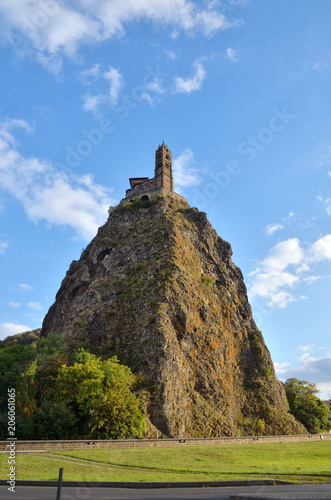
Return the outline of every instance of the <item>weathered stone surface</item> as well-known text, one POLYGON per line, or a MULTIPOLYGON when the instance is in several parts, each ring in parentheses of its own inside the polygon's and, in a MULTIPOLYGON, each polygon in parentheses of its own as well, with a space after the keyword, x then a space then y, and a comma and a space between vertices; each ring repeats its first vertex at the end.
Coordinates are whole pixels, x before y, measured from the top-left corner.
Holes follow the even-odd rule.
POLYGON ((284 389, 276 377, 270 355, 260 332, 254 323, 241 271, 231 261, 231 246, 218 236, 207 220, 206 214, 190 207, 185 201, 171 196, 160 200, 148 208, 137 208, 127 211, 125 205, 116 209, 83 253, 79 261, 73 261, 52 306, 44 320, 42 335, 55 331, 65 337, 73 347, 88 341, 95 352, 110 355, 116 354, 136 372, 143 373, 147 389, 146 410, 149 420, 149 435, 153 436, 188 437, 231 436, 249 434, 298 434, 306 431, 287 411, 284 389))

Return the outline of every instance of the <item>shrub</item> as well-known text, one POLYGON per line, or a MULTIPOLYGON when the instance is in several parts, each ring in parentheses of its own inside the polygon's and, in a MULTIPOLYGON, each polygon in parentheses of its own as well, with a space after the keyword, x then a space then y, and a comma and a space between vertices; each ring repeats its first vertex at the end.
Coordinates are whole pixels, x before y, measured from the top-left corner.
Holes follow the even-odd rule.
POLYGON ((203 283, 204 283, 210 288, 212 286, 214 279, 212 277, 205 275, 202 278, 203 283))

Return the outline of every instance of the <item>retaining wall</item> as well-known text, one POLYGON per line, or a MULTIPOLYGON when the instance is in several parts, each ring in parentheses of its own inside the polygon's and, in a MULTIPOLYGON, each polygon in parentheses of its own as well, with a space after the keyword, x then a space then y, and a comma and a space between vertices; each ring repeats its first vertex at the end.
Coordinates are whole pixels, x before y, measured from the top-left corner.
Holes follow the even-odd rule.
MULTIPOLYGON (((316 434, 312 435, 302 435, 286 436, 282 435, 276 436, 231 437, 211 438, 153 439, 101 440, 63 440, 45 441, 41 440, 37 441, 15 441, 15 452, 34 451, 61 450, 70 449, 91 449, 102 448, 106 449, 125 448, 162 447, 192 446, 207 445, 225 445, 248 444, 281 443, 285 443, 327 441, 331 441, 331 434, 316 434)), ((0 452, 4 452, 9 450, 8 445, 10 441, 0 441, 0 452)))

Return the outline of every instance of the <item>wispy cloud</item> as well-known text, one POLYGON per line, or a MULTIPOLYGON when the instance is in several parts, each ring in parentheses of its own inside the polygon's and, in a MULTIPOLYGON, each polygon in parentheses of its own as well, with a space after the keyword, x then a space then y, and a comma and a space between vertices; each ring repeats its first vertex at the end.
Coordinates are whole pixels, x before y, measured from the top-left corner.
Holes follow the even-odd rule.
POLYGON ((28 284, 24 283, 23 284, 19 284, 19 289, 20 287, 21 292, 25 292, 30 291, 34 289, 34 287, 28 284))
POLYGON ((163 79, 159 77, 155 77, 149 82, 144 85, 146 92, 141 95, 142 99, 147 101, 151 106, 154 106, 156 101, 161 101, 160 96, 166 93, 166 89, 163 86, 163 79))
POLYGON ((42 309, 44 307, 38 302, 29 302, 28 305, 29 308, 36 310, 38 310, 38 311, 42 309))
POLYGON ((98 115, 100 107, 102 106, 107 99, 106 95, 101 95, 103 94, 95 95, 87 94, 83 96, 83 107, 84 111, 92 112, 93 114, 98 115))
POLYGON ((194 91, 202 89, 202 84, 206 77, 206 72, 203 67, 201 58, 193 63, 194 72, 193 76, 186 78, 180 77, 176 77, 174 81, 175 86, 174 93, 186 93, 190 94, 194 91))
POLYGON ((0 12, 5 39, 13 45, 14 49, 24 53, 27 46, 34 49, 37 60, 51 71, 57 74, 61 69, 63 56, 74 58, 81 45, 90 45, 123 35, 127 26, 135 22, 148 21, 175 32, 184 32, 188 34, 201 33, 207 37, 212 37, 216 32, 243 25, 242 20, 235 19, 231 20, 222 12, 221 6, 212 1, 207 2, 206 6, 202 6, 199 2, 191 0, 175 0, 168 2, 161 0, 133 0, 129 2, 115 2, 115 0, 84 0, 84 2, 67 2, 31 0, 18 0, 14 2, 7 0, 2 0, 0 12))
POLYGON ((124 79, 122 73, 116 68, 110 65, 106 70, 101 64, 94 64, 90 69, 86 69, 79 74, 80 80, 86 85, 91 86, 93 82, 93 93, 91 90, 83 96, 83 109, 98 115, 101 107, 106 105, 110 106, 117 105, 120 93, 124 85, 124 79), (107 84, 106 88, 103 87, 107 84))
POLYGON ((161 78, 157 77, 154 78, 154 79, 149 82, 145 85, 146 90, 154 92, 158 94, 163 94, 167 91, 163 88, 163 81, 161 78))
POLYGON ((109 89, 109 100, 111 104, 116 105, 118 101, 119 94, 123 86, 123 77, 121 73, 115 68, 110 66, 108 70, 103 75, 106 81, 108 81, 110 86, 109 89))
POLYGON ((226 51, 225 55, 227 59, 233 62, 238 62, 239 58, 238 54, 236 50, 230 47, 226 50, 226 51))
POLYGON ((265 233, 269 236, 273 235, 276 232, 283 229, 285 227, 281 224, 277 223, 273 224, 269 224, 265 229, 265 233))
MULTIPOLYGON (((122 90, 125 84, 123 76, 119 69, 110 66, 106 69, 100 64, 95 64, 91 68, 83 71, 79 74, 80 80, 89 87, 89 91, 82 97, 83 101, 83 109, 92 113, 97 117, 102 116, 102 110, 105 106, 114 110, 118 104, 127 105, 126 96, 122 95, 122 90)), ((160 96, 166 93, 166 89, 163 86, 163 78, 156 76, 150 80, 148 75, 148 81, 144 80, 143 85, 133 88, 132 93, 139 88, 139 100, 146 100, 152 107, 158 101, 160 96)))
POLYGON ((325 198, 319 195, 315 198, 323 205, 326 212, 329 217, 331 214, 331 198, 329 197, 325 198))
POLYGON ((317 61, 313 64, 312 69, 318 72, 328 67, 328 62, 326 61, 322 60, 321 61, 317 61))
POLYGON ((19 302, 11 302, 13 301, 9 302, 9 306, 13 308, 18 308, 22 306, 23 305, 19 302))
POLYGON ((324 153, 321 155, 320 155, 319 159, 316 164, 316 167, 321 167, 330 166, 331 164, 331 147, 328 147, 326 153, 324 153))
POLYGON ((78 76, 81 81, 88 85, 91 85, 93 81, 94 81, 102 76, 102 73, 101 68, 102 68, 101 64, 97 63, 95 63, 91 68, 81 71, 78 76))
POLYGON ((7 248, 9 247, 9 243, 6 241, 0 241, 0 255, 3 255, 3 257, 6 253, 7 248))
POLYGON ((79 236, 85 239, 90 239, 96 232, 98 227, 106 220, 108 206, 115 203, 109 195, 109 190, 102 186, 95 183, 92 176, 88 174, 83 176, 71 175, 56 171, 49 162, 35 158, 26 158, 19 153, 15 138, 10 131, 15 126, 29 130, 30 128, 25 122, 18 120, 8 121, 0 123, 0 188, 15 197, 22 205, 29 219, 35 223, 43 221, 50 225, 71 227, 79 236))
POLYGON ((310 285, 311 284, 322 278, 321 276, 309 276, 305 278, 303 278, 303 281, 310 285))

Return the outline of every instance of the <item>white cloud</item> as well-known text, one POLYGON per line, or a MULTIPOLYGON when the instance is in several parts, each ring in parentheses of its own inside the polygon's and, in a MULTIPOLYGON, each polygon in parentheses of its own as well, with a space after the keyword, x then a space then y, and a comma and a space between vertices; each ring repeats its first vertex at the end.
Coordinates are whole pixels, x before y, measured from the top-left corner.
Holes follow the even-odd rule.
POLYGON ((306 359, 310 357, 309 353, 304 353, 300 358, 300 360, 308 360, 306 359))
POLYGON ((238 54, 236 50, 230 47, 226 50, 226 58, 233 62, 238 62, 239 59, 238 54))
POLYGON ((175 82, 175 86, 174 93, 191 93, 194 91, 202 89, 202 84, 206 77, 206 72, 202 65, 201 60, 196 60, 193 65, 195 72, 193 76, 189 78, 176 77, 174 81, 175 82))
POLYGON ((306 380, 317 385, 317 388, 324 393, 317 396, 324 398, 331 398, 331 356, 326 356, 321 358, 308 357, 309 353, 304 353, 300 360, 301 361, 298 365, 294 366, 288 363, 275 363, 275 368, 277 376, 283 381, 289 378, 296 378, 300 380, 306 380))
MULTIPOLYGON (((316 199, 324 205, 325 209, 326 212, 329 217, 331 214, 331 198, 324 198, 321 196, 316 196, 316 199)), ((328 175, 330 175, 330 172, 328 172, 328 175)))
POLYGON ((285 241, 279 243, 274 246, 269 252, 268 256, 261 264, 262 268, 270 272, 275 271, 273 270, 281 271, 285 269, 292 264, 298 264, 302 261, 304 254, 299 241, 297 238, 292 238, 285 241))
POLYGON ((84 70, 79 73, 79 78, 85 83, 90 85, 93 81, 101 77, 101 65, 97 63, 92 66, 92 68, 84 70))
POLYGON ((21 307, 22 304, 19 302, 9 302, 9 306, 13 308, 17 308, 21 307))
POLYGON ((104 103, 105 99, 105 95, 92 95, 88 94, 83 96, 83 100, 84 102, 83 107, 84 111, 88 111, 93 113, 97 115, 99 111, 100 106, 104 103))
POLYGON ((230 28, 234 26, 238 27, 244 24, 241 19, 234 22, 230 22, 223 14, 219 14, 214 10, 200 11, 196 16, 196 24, 197 28, 200 24, 201 29, 208 37, 212 36, 217 32, 221 30, 225 30, 230 28))
POLYGON ((174 177, 175 189, 177 192, 181 191, 181 188, 186 187, 197 185, 201 182, 198 177, 198 169, 192 166, 194 159, 194 155, 192 150, 187 149, 182 152, 182 154, 173 161, 173 173, 174 177))
POLYGON ((155 103, 156 98, 154 96, 154 98, 150 96, 150 94, 146 92, 147 93, 142 94, 141 97, 141 98, 147 102, 153 107, 155 103))
POLYGON ((123 77, 119 70, 114 67, 110 66, 106 70, 99 64, 94 64, 92 68, 82 71, 79 75, 82 82, 86 85, 91 85, 93 82, 93 93, 90 92, 83 96, 83 109, 98 115, 101 106, 108 105, 117 105, 120 93, 124 83, 123 77), (105 83, 107 83, 107 88, 103 88, 105 83))
POLYGON ((310 250, 310 257, 315 261, 331 260, 331 234, 328 234, 316 241, 312 246, 310 250))
POLYGON ((277 374, 281 379, 282 374, 286 372, 286 370, 292 365, 289 363, 285 363, 287 362, 281 363, 275 362, 274 365, 277 374))
POLYGON ((312 67, 315 71, 321 71, 321 70, 326 68, 328 65, 328 63, 324 61, 318 61, 314 63, 312 67))
POLYGON ((115 68, 110 66, 108 70, 103 74, 104 78, 108 81, 110 85, 109 92, 109 99, 111 104, 116 105, 118 101, 118 97, 123 85, 123 77, 119 71, 115 68))
MULTIPOLYGON (((259 263, 254 271, 250 273, 251 284, 250 289, 250 295, 253 299, 256 296, 262 297, 268 301, 266 305, 276 308, 283 308, 296 299, 291 292, 294 286, 301 284, 311 284, 322 277, 314 275, 303 276, 303 274, 309 272, 312 264, 320 261, 331 260, 331 235, 325 235, 305 249, 301 247, 299 240, 295 237, 279 243, 270 249, 267 257, 259 263)), ((300 295, 299 299, 307 299, 304 295, 300 295)))
POLYGON ((327 147, 327 152, 321 155, 318 162, 316 163, 316 167, 322 167, 329 166, 331 163, 331 147, 327 147))
POLYGON ((33 286, 32 286, 28 284, 19 284, 19 287, 22 292, 25 292, 33 290, 33 286))
POLYGON ((28 331, 33 330, 28 326, 19 324, 9 323, 1 323, 0 326, 0 339, 2 340, 9 336, 28 331))
MULTIPOLYGON (((318 280, 322 278, 321 276, 309 276, 305 278, 303 278, 303 281, 307 283, 307 284, 311 284, 318 280)), ((309 266, 308 269, 306 270, 309 270, 309 266)))
POLYGON ((220 11, 222 7, 212 2, 207 3, 207 8, 202 7, 197 1, 185 0, 134 0, 127 2, 121 2, 117 0, 88 0, 72 2, 61 2, 54 0, 43 1, 37 0, 1 0, 0 12, 6 39, 17 41, 21 36, 20 50, 24 51, 27 45, 32 46, 40 62, 54 72, 58 72, 62 62, 62 56, 74 57, 81 46, 107 40, 123 34, 127 25, 133 22, 151 22, 176 32, 183 31, 190 34, 201 31, 207 37, 213 36, 218 31, 240 26, 243 22, 237 20, 231 21, 220 11))
POLYGON ((300 279, 293 274, 285 272, 280 271, 277 269, 263 273, 264 272, 259 272, 254 278, 254 283, 250 290, 252 294, 267 298, 272 296, 278 290, 283 287, 292 287, 300 279))
POLYGON ((283 229, 285 227, 281 224, 277 223, 273 224, 269 224, 265 229, 266 234, 269 236, 270 236, 275 233, 275 232, 283 229))
POLYGON ((29 308, 36 310, 38 310, 38 311, 42 309, 44 307, 38 302, 29 302, 28 305, 29 308))
POLYGON ((57 172, 50 163, 36 158, 24 158, 16 148, 16 141, 9 131, 13 124, 29 129, 27 123, 17 121, 0 123, 0 187, 14 196, 22 205, 29 219, 35 223, 43 221, 50 225, 63 226, 69 227, 85 239, 89 239, 94 236, 99 226, 106 220, 108 206, 115 203, 109 196, 108 190, 104 187, 95 183, 90 175, 81 176, 75 175, 68 175, 63 172, 57 172))
MULTIPOLYGON (((284 308, 291 302, 295 301, 295 299, 290 293, 282 291, 283 292, 276 292, 278 293, 271 292, 269 298, 268 305, 269 307, 280 308, 278 309, 284 308)), ((291 286, 293 285, 289 285, 287 286, 291 286)))
POLYGON ((146 90, 152 91, 158 94, 163 94, 165 93, 165 89, 163 87, 163 81, 161 78, 157 77, 156 76, 153 80, 145 85, 146 90))
POLYGON ((9 245, 8 242, 4 241, 0 241, 0 255, 5 255, 7 249, 9 245))
POLYGON ((159 96, 166 93, 166 91, 163 87, 163 79, 158 77, 156 77, 148 83, 143 86, 146 90, 146 91, 141 97, 142 99, 147 101, 151 106, 154 106, 155 102, 160 100, 159 96), (149 92, 153 92, 157 95, 153 97, 152 97, 149 92))
POLYGON ((168 57, 172 60, 174 60, 178 57, 177 56, 176 52, 170 50, 166 50, 165 52, 168 57))
MULTIPOLYGON (((90 91, 82 97, 83 101, 83 110, 91 112, 98 117, 101 115, 101 109, 105 106, 109 106, 112 108, 122 101, 127 105, 124 96, 121 96, 121 91, 124 85, 124 80, 123 76, 119 70, 111 66, 106 71, 101 64, 96 64, 91 68, 83 71, 78 75, 84 84, 90 86, 93 82, 93 93, 90 91)), ((163 95, 166 91, 163 86, 163 79, 159 77, 155 77, 148 81, 144 80, 143 85, 136 88, 139 93, 139 100, 145 100, 153 107, 155 102, 160 100, 159 96, 163 95), (140 93, 143 88, 147 92, 140 93)))

